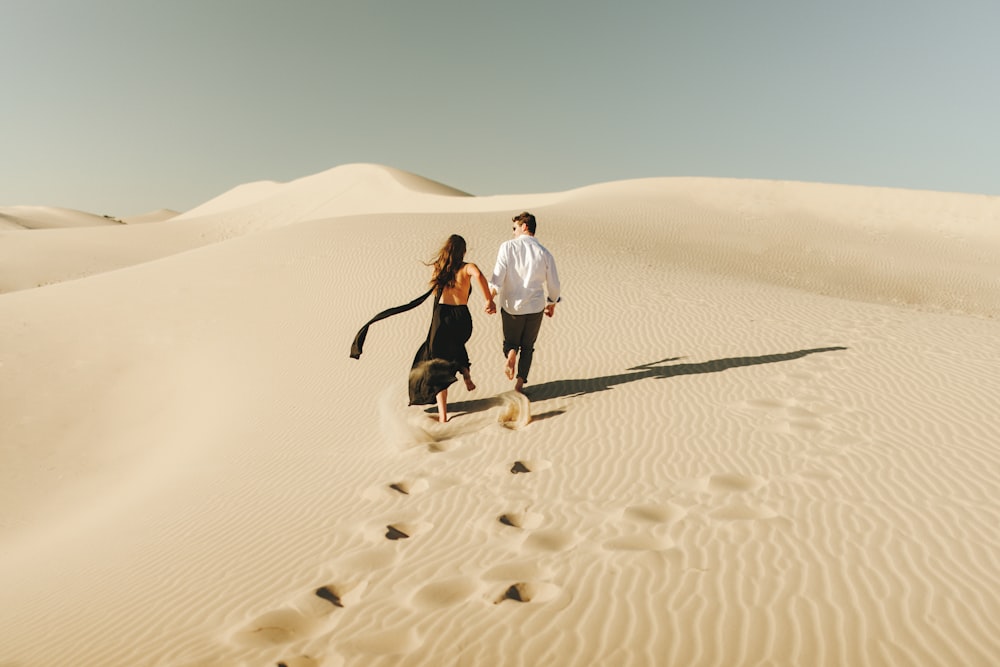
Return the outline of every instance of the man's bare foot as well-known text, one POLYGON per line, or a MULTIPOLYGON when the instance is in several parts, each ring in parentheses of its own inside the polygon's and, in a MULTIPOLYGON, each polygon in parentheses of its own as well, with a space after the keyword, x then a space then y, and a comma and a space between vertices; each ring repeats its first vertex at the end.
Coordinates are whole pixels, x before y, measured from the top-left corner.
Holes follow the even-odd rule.
POLYGON ((517 354, 515 350, 511 350, 508 354, 507 361, 505 368, 505 374, 508 379, 513 380, 515 375, 515 370, 517 358, 517 354))
POLYGON ((445 414, 440 414, 438 418, 439 423, 447 423, 449 417, 445 414))
POLYGON ((515 383, 514 390, 519 393, 523 393, 522 388, 523 390, 524 378, 518 377, 515 383))

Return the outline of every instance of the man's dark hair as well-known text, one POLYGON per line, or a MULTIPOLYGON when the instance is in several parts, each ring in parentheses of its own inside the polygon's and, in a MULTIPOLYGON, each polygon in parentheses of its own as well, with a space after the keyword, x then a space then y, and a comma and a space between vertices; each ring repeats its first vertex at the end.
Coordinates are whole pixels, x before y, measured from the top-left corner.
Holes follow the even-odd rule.
POLYGON ((525 224, 530 234, 534 235, 536 230, 536 221, 535 216, 528 212, 523 212, 511 219, 516 223, 521 223, 525 224))

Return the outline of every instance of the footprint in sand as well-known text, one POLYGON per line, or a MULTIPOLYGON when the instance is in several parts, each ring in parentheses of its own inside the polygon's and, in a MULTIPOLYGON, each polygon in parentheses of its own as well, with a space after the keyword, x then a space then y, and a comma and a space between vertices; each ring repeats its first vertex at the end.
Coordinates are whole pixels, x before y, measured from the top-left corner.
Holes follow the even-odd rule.
POLYGON ((508 512, 503 514, 498 517, 498 522, 506 526, 514 528, 531 529, 538 527, 542 523, 543 519, 541 514, 526 511, 524 512, 508 512))
POLYGON ((678 484, 678 490, 694 491, 699 494, 710 494, 713 498, 710 507, 705 508, 705 514, 711 519, 729 522, 776 519, 782 517, 779 513, 752 498, 747 498, 766 485, 768 480, 763 477, 738 473, 720 473, 678 484))
POLYGON ((551 467, 551 463, 544 460, 518 460, 513 463, 509 469, 509 472, 516 475, 540 471, 551 467))
MULTIPOLYGON (((380 484, 370 487, 362 492, 362 497, 368 500, 374 501, 418 495, 425 492, 431 488, 431 481, 424 477, 411 477, 407 478, 398 478, 388 483, 380 484)), ((446 485, 439 480, 435 485, 440 486, 446 485)))
POLYGON ((634 521, 652 524, 673 524, 681 520, 686 513, 685 509, 677 505, 668 503, 663 505, 651 504, 642 504, 629 506, 623 511, 624 518, 634 521))
POLYGON ((540 530, 535 530, 543 523, 544 517, 540 514, 526 511, 505 513, 496 518, 498 523, 511 529, 520 529, 516 531, 511 531, 508 535, 522 537, 521 548, 526 551, 533 552, 554 552, 565 551, 580 542, 580 538, 575 532, 552 528, 540 530))
POLYGON ((439 609, 457 605, 475 597, 483 592, 483 586, 481 582, 465 577, 455 577, 427 584, 420 588, 413 596, 412 603, 416 606, 423 609, 439 609))
MULTIPOLYGON (((260 664, 273 665, 276 667, 322 667, 333 664, 342 664, 342 662, 328 662, 333 656, 329 655, 318 657, 302 654, 289 658, 281 659, 276 661, 272 660, 260 664)), ((235 664, 245 664, 235 659, 215 659, 203 659, 177 664, 176 667, 231 667, 235 664)))
POLYGON ((662 552, 674 549, 674 542, 665 535, 670 526, 680 521, 688 511, 677 505, 668 503, 664 505, 652 504, 633 505, 625 508, 622 517, 627 527, 637 531, 605 541, 602 545, 605 550, 620 551, 657 551, 662 552))
POLYGON ((574 532, 553 528, 531 532, 523 542, 523 548, 530 552, 560 552, 568 550, 580 542, 580 537, 574 532))
POLYGON ((234 641, 241 645, 255 647, 271 647, 310 638, 329 632, 336 623, 338 610, 357 602, 367 586, 367 581, 346 584, 323 584, 308 594, 303 594, 284 607, 260 615, 233 635, 234 641))
POLYGON ((304 655, 292 659, 279 661, 276 667, 320 667, 321 663, 319 659, 317 659, 304 655))
POLYGON ((706 490, 714 494, 737 493, 753 492, 765 485, 766 481, 764 478, 752 475, 747 475, 736 473, 721 473, 709 476, 703 480, 704 486, 706 490))
POLYGON ((430 486, 428 480, 423 478, 417 478, 412 480, 404 479, 389 484, 388 489, 398 494, 405 495, 417 495, 427 490, 430 486))
POLYGON ((543 582, 515 582, 506 587, 504 591, 494 599, 493 603, 498 605, 507 601, 511 601, 519 603, 542 603, 554 599, 558 594, 560 589, 556 586, 543 582))
POLYGON ((331 585, 326 585, 316 588, 315 595, 320 598, 339 608, 343 608, 344 604, 342 599, 342 595, 338 587, 331 585))
MULTIPOLYGON (((370 544, 384 543, 385 541, 396 542, 409 540, 433 527, 432 523, 415 520, 411 520, 401 517, 397 520, 391 521, 382 520, 374 522, 367 527, 363 529, 363 535, 370 544)), ((357 556, 362 562, 369 558, 372 550, 366 547, 365 553, 357 556)))
POLYGON ((483 572, 482 576, 487 594, 484 598, 496 604, 507 602, 518 603, 542 603, 551 601, 559 596, 561 591, 560 587, 545 581, 552 576, 552 572, 537 558, 506 561, 483 572))
POLYGON ((240 644, 253 647, 266 647, 287 644, 298 640, 310 638, 318 633, 321 624, 320 619, 297 609, 287 608, 266 613, 253 620, 249 625, 234 636, 235 641, 240 644))
POLYGON ((404 525, 399 527, 391 525, 386 526, 387 530, 385 537, 390 540, 408 539, 410 537, 409 528, 404 529, 404 525))
POLYGON ((766 485, 768 479, 758 476, 732 472, 720 473, 698 478, 680 481, 675 485, 675 489, 680 492, 692 492, 698 494, 708 494, 719 496, 736 493, 752 493, 766 485))

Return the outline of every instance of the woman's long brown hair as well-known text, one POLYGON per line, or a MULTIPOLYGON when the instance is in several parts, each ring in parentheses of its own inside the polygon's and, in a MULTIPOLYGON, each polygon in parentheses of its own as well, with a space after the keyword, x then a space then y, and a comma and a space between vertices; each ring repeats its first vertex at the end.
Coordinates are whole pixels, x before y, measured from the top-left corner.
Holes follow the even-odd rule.
POLYGON ((464 257, 466 250, 466 241, 462 236, 453 234, 447 240, 441 248, 436 258, 431 265, 435 268, 430 283, 440 294, 445 288, 454 286, 458 272, 464 264, 464 257))

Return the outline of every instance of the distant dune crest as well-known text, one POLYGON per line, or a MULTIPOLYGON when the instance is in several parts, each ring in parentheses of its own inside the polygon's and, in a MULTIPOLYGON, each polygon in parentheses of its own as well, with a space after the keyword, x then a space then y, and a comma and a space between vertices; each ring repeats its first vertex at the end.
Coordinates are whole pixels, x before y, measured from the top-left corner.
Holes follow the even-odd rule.
POLYGON ((336 205, 357 212, 377 201, 399 202, 404 207, 426 197, 470 197, 468 193, 409 172, 381 165, 358 163, 343 165, 284 183, 262 181, 240 185, 186 212, 183 216, 189 218, 257 205, 281 206, 289 204, 296 208, 307 202, 314 202, 317 211, 336 210, 336 205), (325 204, 334 204, 328 210, 325 204))
POLYGON ((180 215, 179 211, 168 209, 158 209, 140 215, 121 218, 127 224, 140 224, 154 222, 162 222, 171 219, 180 215))
POLYGON ((0 208, 0 230, 35 229, 59 229, 104 226, 115 226, 125 224, 140 224, 154 222, 162 222, 178 216, 180 212, 168 209, 159 209, 139 215, 119 218, 111 215, 99 215, 73 209, 43 206, 10 206, 0 208))
POLYGON ((54 229, 117 225, 122 224, 121 220, 110 216, 98 215, 77 210, 57 207, 37 206, 9 206, 0 208, 0 230, 33 229, 54 229))

